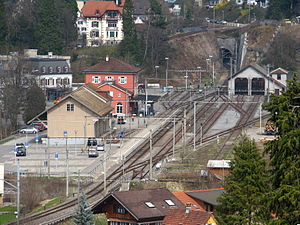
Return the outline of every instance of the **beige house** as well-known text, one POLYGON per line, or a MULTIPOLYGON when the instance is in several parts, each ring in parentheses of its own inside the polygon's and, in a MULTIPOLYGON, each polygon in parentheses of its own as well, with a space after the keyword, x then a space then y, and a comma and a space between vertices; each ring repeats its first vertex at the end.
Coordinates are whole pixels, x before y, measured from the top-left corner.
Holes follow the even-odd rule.
POLYGON ((60 143, 59 139, 67 137, 71 144, 72 139, 77 139, 77 144, 89 137, 100 137, 105 132, 109 130, 110 114, 113 108, 110 105, 110 101, 86 86, 82 86, 65 97, 59 102, 53 106, 41 113, 33 119, 43 120, 43 118, 47 113, 48 134, 48 138, 51 143, 60 143))

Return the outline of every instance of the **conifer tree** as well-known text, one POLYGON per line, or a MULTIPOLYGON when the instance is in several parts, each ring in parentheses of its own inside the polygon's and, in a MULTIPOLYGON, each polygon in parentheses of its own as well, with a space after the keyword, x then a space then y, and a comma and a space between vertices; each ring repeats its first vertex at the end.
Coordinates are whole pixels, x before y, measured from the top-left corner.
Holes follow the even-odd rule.
POLYGON ((63 51, 63 41, 61 31, 59 24, 59 13, 55 5, 55 0, 35 0, 36 7, 35 8, 37 12, 37 31, 38 49, 40 54, 45 54, 50 51, 60 55, 63 51))
POLYGON ((298 224, 300 220, 300 174, 300 95, 300 82, 297 82, 295 74, 293 81, 288 82, 288 89, 279 96, 271 95, 271 100, 265 107, 271 114, 271 119, 275 124, 278 130, 278 137, 274 140, 268 142, 265 148, 266 152, 270 155, 271 176, 272 190, 268 197, 269 206, 271 211, 275 214, 277 218, 272 224, 298 224))
POLYGON ((123 19, 123 26, 124 38, 120 44, 120 52, 122 56, 132 57, 137 63, 141 64, 142 56, 142 47, 141 42, 138 38, 133 19, 133 5, 132 0, 126 0, 124 5, 122 17, 123 19))
POLYGON ((76 214, 74 218, 74 223, 77 225, 94 225, 94 219, 93 214, 89 207, 89 205, 84 194, 82 192, 79 197, 79 203, 78 208, 76 214))
POLYGON ((236 225, 241 224, 245 225, 266 224, 270 216, 270 214, 265 210, 264 197, 268 190, 268 186, 265 167, 265 161, 263 160, 258 148, 254 141, 248 139, 247 137, 243 136, 237 145, 233 147, 234 158, 231 162, 231 172, 225 179, 225 183, 224 187, 225 191, 219 199, 220 204, 217 208, 217 213, 219 224, 230 225, 236 225))
POLYGON ((5 8, 4 1, 2 0, 0 0, 0 52, 6 44, 6 42, 8 31, 7 25, 5 12, 5 8))

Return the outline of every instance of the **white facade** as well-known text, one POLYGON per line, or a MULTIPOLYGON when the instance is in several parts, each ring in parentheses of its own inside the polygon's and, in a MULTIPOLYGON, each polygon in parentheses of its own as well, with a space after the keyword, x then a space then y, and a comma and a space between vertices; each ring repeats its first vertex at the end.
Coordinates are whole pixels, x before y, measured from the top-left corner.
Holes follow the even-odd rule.
POLYGON ((260 66, 251 66, 251 65, 246 67, 232 76, 228 78, 228 91, 229 95, 235 95, 236 94, 238 79, 241 80, 245 81, 245 85, 247 85, 247 89, 244 89, 244 94, 249 95, 254 95, 253 91, 254 92, 258 90, 253 87, 253 83, 256 78, 256 80, 260 79, 262 81, 261 83, 262 87, 261 94, 266 95, 268 95, 268 93, 273 93, 279 95, 282 91, 286 89, 287 72, 286 74, 281 74, 280 79, 279 81, 276 73, 272 74, 272 72, 270 73, 270 77, 268 76, 268 72, 263 69, 264 68, 258 69, 256 69, 260 66))
POLYGON ((269 4, 269 0, 266 0, 263 2, 264 1, 258 2, 255 0, 236 0, 236 4, 241 5, 244 3, 246 3, 248 5, 255 5, 259 4, 259 6, 263 8, 267 8, 269 4))
POLYGON ((116 44, 122 41, 124 36, 123 33, 123 24, 122 17, 119 11, 113 10, 106 10, 102 16, 95 14, 95 16, 86 16, 82 13, 80 17, 77 20, 78 38, 83 40, 85 46, 96 47, 102 45, 111 45, 116 44))

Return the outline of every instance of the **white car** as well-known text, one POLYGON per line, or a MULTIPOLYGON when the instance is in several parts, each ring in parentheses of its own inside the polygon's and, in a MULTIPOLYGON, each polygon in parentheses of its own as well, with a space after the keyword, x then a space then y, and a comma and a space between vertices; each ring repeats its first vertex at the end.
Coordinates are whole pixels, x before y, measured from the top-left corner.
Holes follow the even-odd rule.
POLYGON ((96 150, 99 151, 104 151, 104 144, 99 144, 96 146, 96 150))
POLYGON ((24 133, 23 134, 27 133, 34 134, 38 133, 38 129, 37 129, 33 127, 26 127, 28 128, 24 128, 20 130, 20 133, 24 133))

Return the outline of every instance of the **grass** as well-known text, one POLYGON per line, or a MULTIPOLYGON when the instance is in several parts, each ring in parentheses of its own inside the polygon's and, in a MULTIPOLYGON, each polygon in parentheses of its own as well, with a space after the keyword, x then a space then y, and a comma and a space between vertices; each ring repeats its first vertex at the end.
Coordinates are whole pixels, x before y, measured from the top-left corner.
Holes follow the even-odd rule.
POLYGON ((14 213, 16 211, 16 207, 9 206, 5 206, 0 208, 0 212, 7 212, 7 214, 0 214, 0 224, 5 224, 16 219, 16 217, 14 213))
POLYGON ((52 200, 51 200, 44 205, 37 208, 32 211, 31 214, 36 213, 49 208, 58 204, 64 201, 66 197, 62 196, 56 198, 52 200))

